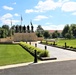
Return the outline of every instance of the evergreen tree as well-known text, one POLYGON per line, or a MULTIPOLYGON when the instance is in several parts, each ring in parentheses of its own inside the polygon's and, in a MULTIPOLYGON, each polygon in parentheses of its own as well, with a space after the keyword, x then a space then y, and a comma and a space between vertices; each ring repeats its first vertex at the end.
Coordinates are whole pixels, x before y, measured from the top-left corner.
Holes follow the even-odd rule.
POLYGON ((68 33, 68 32, 70 28, 68 24, 64 27, 64 28, 62 32, 62 35, 65 39, 65 34, 68 33))

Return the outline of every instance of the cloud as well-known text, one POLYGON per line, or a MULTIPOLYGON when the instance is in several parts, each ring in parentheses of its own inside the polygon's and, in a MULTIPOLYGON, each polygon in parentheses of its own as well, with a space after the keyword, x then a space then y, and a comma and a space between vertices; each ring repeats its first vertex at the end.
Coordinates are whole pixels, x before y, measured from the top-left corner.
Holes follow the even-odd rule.
POLYGON ((21 16, 19 14, 15 13, 14 16, 21 16))
POLYGON ((45 0, 42 1, 40 0, 36 6, 33 7, 35 8, 30 9, 26 9, 25 12, 26 13, 39 12, 44 12, 52 10, 55 10, 57 8, 61 8, 61 10, 65 12, 69 12, 76 11, 76 2, 75 2, 68 0, 57 0, 59 1, 51 0, 47 0, 43 1, 45 0))
POLYGON ((6 19, 11 18, 14 16, 12 14, 8 13, 4 15, 0 18, 2 19, 6 19))
POLYGON ((40 12, 38 10, 28 9, 26 9, 25 12, 26 13, 38 12, 40 12))
POLYGON ((45 30, 63 30, 63 29, 65 25, 61 24, 59 25, 55 25, 52 24, 48 25, 42 25, 42 28, 45 30))
POLYGON ((8 10, 13 10, 14 8, 6 6, 3 6, 3 9, 8 10))
POLYGON ((37 16, 36 16, 34 20, 37 21, 39 21, 43 19, 47 19, 48 17, 43 15, 39 15, 37 16))
POLYGON ((76 12, 75 12, 73 13, 72 14, 72 15, 76 15, 76 12))
POLYGON ((19 20, 12 20, 12 24, 16 24, 17 23, 21 21, 19 20))
POLYGON ((25 12, 26 13, 39 12, 45 12, 51 10, 55 10, 57 8, 62 6, 63 4, 64 3, 70 1, 68 0, 59 0, 55 2, 54 0, 46 0, 44 1, 39 1, 38 4, 33 8, 35 9, 26 9, 25 12))
POLYGON ((34 11, 33 9, 27 9, 26 8, 25 13, 30 13, 34 11))
POLYGON ((69 2, 71 1, 64 3, 61 9, 63 10, 61 11, 70 12, 76 11, 76 2, 69 2))
POLYGON ((52 0, 45 0, 47 1, 42 2, 44 1, 39 1, 39 2, 36 7, 35 5, 35 7, 38 11, 39 9, 39 13, 40 12, 51 10, 55 10, 56 8, 61 6, 61 2, 55 2, 52 0))
MULTIPOLYGON (((63 24, 58 25, 50 24, 48 25, 41 25, 41 27, 45 30, 63 30, 63 29, 65 25, 63 24)), ((36 30, 38 26, 37 24, 34 24, 34 30, 36 30)))
MULTIPOLYGON (((13 15, 9 13, 8 13, 4 15, 0 18, 0 19, 2 23, 2 24, 6 24, 10 25, 11 24, 11 20, 13 17, 13 15)), ((13 25, 14 24, 19 22, 19 20, 12 20, 13 25)))
POLYGON ((69 0, 58 0, 58 1, 63 3, 66 2, 71 1, 69 0))

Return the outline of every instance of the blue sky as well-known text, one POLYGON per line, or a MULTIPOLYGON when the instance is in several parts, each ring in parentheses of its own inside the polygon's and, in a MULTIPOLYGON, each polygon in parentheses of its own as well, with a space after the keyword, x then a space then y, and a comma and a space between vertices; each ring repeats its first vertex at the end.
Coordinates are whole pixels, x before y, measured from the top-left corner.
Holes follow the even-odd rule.
POLYGON ((42 29, 49 30, 53 29, 56 30, 62 30, 65 25, 68 24, 72 24, 72 23, 76 24, 76 0, 0 0, 0 26, 2 26, 4 24, 9 24, 10 27, 11 25, 11 21, 12 19, 12 23, 16 25, 17 24, 21 25, 19 24, 21 24, 20 19, 21 21, 21 14, 23 19, 22 23, 23 25, 25 24, 26 26, 30 24, 30 22, 31 20, 34 26, 34 28, 35 30, 37 26, 40 25, 44 28, 42 29))

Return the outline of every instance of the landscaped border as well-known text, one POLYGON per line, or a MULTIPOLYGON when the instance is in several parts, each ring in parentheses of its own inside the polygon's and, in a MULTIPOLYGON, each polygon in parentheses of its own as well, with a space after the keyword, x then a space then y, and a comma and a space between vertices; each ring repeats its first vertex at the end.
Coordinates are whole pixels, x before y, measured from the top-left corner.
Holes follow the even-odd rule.
POLYGON ((43 60, 56 60, 57 58, 54 57, 54 58, 50 58, 50 57, 48 57, 48 51, 46 50, 44 51, 42 49, 36 48, 37 47, 31 46, 31 45, 24 43, 23 42, 19 43, 20 46, 22 46, 25 50, 27 50, 32 56, 35 56, 34 51, 33 52, 31 52, 30 47, 31 49, 33 48, 34 50, 37 50, 37 53, 39 53, 39 52, 37 49, 41 50, 40 52, 43 51, 45 53, 45 51, 47 52, 47 53, 46 53, 47 55, 46 56, 42 56, 42 57, 41 56, 37 55, 37 58, 43 61, 43 60), (26 47, 27 45, 29 46, 29 48, 28 47, 26 47), (23 45, 22 45, 23 44, 23 45), (26 45, 26 46, 25 45, 26 45), (31 47, 32 47, 32 48, 31 47))

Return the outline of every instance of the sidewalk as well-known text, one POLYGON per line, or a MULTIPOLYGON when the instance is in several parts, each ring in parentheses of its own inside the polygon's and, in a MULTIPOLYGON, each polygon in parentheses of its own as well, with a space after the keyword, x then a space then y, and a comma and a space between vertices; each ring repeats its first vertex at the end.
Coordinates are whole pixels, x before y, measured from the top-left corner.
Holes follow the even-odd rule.
MULTIPOLYGON (((49 46, 47 46, 47 49, 49 52, 50 57, 56 57, 58 61, 59 60, 67 60, 70 59, 68 60, 76 59, 76 52, 71 51, 58 48, 49 46)), ((46 45, 39 44, 37 43, 37 47, 42 49, 46 49, 43 47, 46 45)), ((33 43, 31 44, 35 46, 35 43, 37 42, 33 43)))

